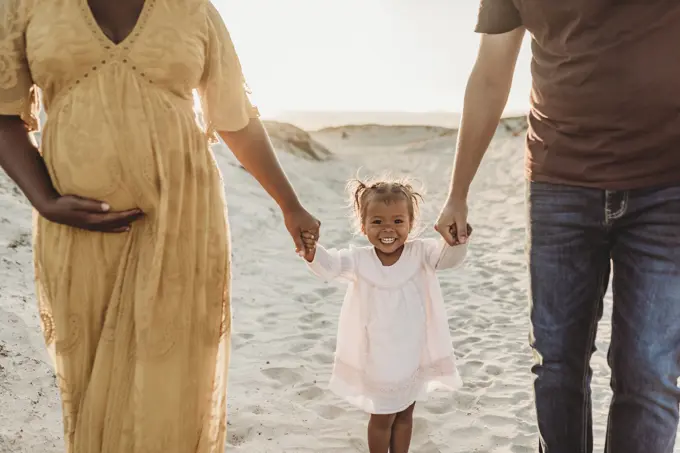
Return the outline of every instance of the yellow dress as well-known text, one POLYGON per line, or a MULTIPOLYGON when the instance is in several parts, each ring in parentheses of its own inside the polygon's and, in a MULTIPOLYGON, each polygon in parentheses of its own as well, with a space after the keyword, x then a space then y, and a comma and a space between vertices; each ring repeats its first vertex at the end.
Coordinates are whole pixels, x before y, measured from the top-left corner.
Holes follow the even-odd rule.
POLYGON ((35 272, 41 322, 45 340, 53 356, 63 404, 65 437, 68 453, 223 453, 226 428, 226 382, 229 359, 230 310, 229 305, 229 241, 221 176, 208 146, 214 131, 242 130, 256 114, 245 92, 240 64, 227 31, 215 7, 207 0, 147 1, 134 30, 123 42, 114 45, 99 28, 85 0, 0 0, 0 115, 21 115, 32 130, 38 127, 36 115, 40 92, 48 118, 43 128, 41 150, 57 191, 107 201, 115 211, 139 207, 147 214, 125 234, 106 234, 82 231, 36 218, 34 241, 35 272), (195 88, 199 93, 207 126, 203 131, 195 116, 192 95, 195 88))

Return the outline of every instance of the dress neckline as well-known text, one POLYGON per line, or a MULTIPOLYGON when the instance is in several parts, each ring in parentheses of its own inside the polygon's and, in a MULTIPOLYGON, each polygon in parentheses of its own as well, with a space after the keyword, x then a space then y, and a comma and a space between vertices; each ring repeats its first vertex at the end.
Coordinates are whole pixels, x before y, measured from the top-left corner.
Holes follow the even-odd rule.
POLYGON ((407 241, 403 246, 399 257, 393 264, 389 265, 384 265, 380 259, 375 246, 371 246, 372 254, 373 256, 377 261, 380 266, 384 268, 393 268, 399 264, 403 257, 406 251, 406 248, 409 243, 407 241))
POLYGON ((414 254, 413 243, 410 241, 404 245, 404 249, 399 259, 392 266, 384 266, 380 260, 374 247, 371 246, 370 252, 366 256, 365 261, 360 260, 357 272, 363 279, 368 281, 375 286, 385 288, 393 288, 401 286, 415 275, 420 267, 420 263, 418 259, 414 254))
POLYGON ((104 46, 106 49, 123 47, 128 48, 140 34, 146 23, 149 14, 152 8, 155 4, 155 0, 144 0, 142 9, 131 31, 121 41, 117 43, 110 38, 103 30, 95 17, 89 4, 88 0, 80 0, 81 6, 81 10, 92 32, 104 46))

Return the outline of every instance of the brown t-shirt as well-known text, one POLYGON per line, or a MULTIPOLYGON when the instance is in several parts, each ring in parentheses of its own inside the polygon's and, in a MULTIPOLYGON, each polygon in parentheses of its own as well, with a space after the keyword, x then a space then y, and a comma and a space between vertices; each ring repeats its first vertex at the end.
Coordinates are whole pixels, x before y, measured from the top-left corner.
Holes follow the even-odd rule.
POLYGON ((481 0, 476 32, 499 35, 524 25, 532 37, 532 87, 527 140, 527 172, 531 180, 616 190, 680 184, 680 0, 481 0))

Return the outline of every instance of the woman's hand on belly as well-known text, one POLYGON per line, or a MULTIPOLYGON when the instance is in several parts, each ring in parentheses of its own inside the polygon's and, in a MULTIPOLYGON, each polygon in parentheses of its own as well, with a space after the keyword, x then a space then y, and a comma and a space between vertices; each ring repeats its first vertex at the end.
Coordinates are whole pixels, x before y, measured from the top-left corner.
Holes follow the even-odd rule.
POLYGON ((51 199, 43 205, 39 211, 42 216, 52 222, 86 230, 110 233, 119 233, 128 231, 132 223, 144 215, 140 209, 134 209, 122 211, 111 211, 109 206, 102 202, 71 195, 65 195, 51 199))
POLYGON ((26 126, 19 116, 0 115, 0 166, 21 189, 38 212, 49 221, 91 231, 110 232, 123 232, 128 230, 131 223, 144 215, 140 209, 112 212, 109 206, 102 202, 71 195, 60 196, 53 184, 45 161, 29 136, 26 126))

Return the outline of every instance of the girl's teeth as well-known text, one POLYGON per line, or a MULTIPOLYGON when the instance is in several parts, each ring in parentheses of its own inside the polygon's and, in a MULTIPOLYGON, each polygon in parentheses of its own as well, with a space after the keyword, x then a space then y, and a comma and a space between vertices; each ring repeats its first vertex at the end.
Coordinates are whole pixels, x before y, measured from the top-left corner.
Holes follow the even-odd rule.
POLYGON ((383 238, 385 239, 381 239, 381 242, 385 244, 390 244, 394 242, 396 240, 393 238, 383 238))

